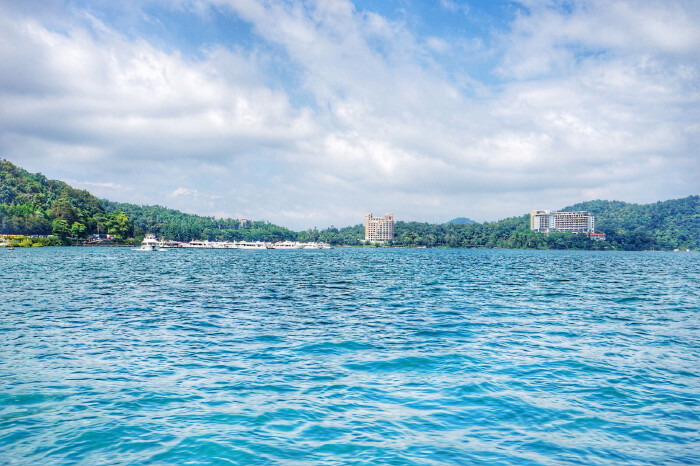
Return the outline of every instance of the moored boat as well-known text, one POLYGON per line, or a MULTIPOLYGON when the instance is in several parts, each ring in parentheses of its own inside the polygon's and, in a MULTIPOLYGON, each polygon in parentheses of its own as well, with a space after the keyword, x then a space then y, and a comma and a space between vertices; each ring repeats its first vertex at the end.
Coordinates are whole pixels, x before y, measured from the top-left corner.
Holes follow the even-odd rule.
POLYGON ((192 240, 192 241, 183 244, 183 247, 192 248, 200 248, 209 249, 213 248, 212 244, 207 240, 203 241, 196 240, 192 240))
POLYGON ((263 250, 268 249, 268 247, 267 243, 262 242, 258 241, 253 242, 247 241, 242 241, 237 243, 238 249, 255 250, 263 250))
POLYGON ((281 242, 277 242, 273 244, 273 248, 276 249, 301 249, 304 247, 302 243, 289 241, 283 241, 281 242))

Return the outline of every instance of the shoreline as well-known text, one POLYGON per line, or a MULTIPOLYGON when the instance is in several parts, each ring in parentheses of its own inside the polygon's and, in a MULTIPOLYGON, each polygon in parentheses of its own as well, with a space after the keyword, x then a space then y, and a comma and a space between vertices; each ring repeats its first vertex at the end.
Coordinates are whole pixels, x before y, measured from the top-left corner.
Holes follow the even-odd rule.
MULTIPOLYGON (((355 249, 388 250, 392 249, 411 250, 428 250, 432 249, 439 250, 499 250, 522 251, 576 251, 599 252, 638 252, 661 253, 696 253, 700 251, 694 250, 634 250, 612 249, 549 249, 527 248, 498 248, 476 247, 449 247, 445 246, 425 247, 397 246, 382 247, 368 246, 359 246, 339 245, 332 248, 335 249, 355 249)), ((81 244, 79 245, 35 245, 29 246, 13 245, 14 249, 30 249, 39 247, 58 248, 80 248, 84 247, 99 248, 130 248, 139 250, 139 246, 131 244, 81 244)), ((185 250, 193 249, 204 250, 239 249, 237 248, 188 248, 166 248, 164 249, 185 250)), ((5 246, 1 246, 0 249, 11 249, 5 246)), ((294 250, 305 250, 303 249, 292 249, 294 250)))

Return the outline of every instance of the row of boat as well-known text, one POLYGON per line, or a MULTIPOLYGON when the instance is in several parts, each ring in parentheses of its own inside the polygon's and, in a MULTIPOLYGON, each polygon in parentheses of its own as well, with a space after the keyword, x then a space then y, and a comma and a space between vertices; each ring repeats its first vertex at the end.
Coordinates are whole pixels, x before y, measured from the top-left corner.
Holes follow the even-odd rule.
POLYGON ((207 249, 239 249, 256 250, 279 249, 332 249, 331 245, 324 242, 298 242, 286 241, 271 243, 273 242, 249 241, 236 241, 232 242, 224 241, 206 241, 193 240, 189 242, 182 242, 159 240, 153 235, 148 234, 141 243, 140 249, 149 251, 158 250, 186 248, 207 249))

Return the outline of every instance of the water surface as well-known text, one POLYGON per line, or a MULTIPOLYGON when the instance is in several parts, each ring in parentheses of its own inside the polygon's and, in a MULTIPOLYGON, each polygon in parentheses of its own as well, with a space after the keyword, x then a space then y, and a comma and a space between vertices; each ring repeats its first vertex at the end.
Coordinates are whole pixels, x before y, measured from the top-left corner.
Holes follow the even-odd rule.
POLYGON ((700 464, 700 254, 479 250, 393 250, 352 249, 282 251, 194 250, 143 252, 120 248, 34 248, 0 252, 0 464, 224 463, 237 464, 700 464))

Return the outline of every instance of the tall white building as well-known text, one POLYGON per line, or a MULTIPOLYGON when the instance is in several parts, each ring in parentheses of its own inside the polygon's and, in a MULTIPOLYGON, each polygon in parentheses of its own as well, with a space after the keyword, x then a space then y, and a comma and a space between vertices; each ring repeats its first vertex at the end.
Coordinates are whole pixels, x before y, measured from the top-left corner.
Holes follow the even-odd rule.
POLYGON ((372 242, 382 242, 389 241, 394 239, 394 221, 393 212, 391 212, 383 217, 373 217, 372 213, 365 214, 365 240, 372 242))
POLYGON ((548 233, 553 232, 561 232, 584 233, 589 234, 594 232, 594 217, 589 212, 585 211, 564 212, 560 211, 536 210, 532 210, 530 214, 530 227, 531 231, 548 233))

